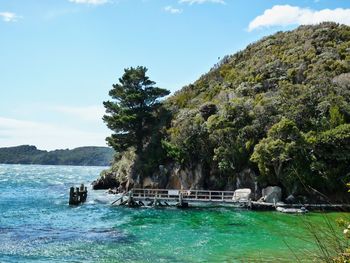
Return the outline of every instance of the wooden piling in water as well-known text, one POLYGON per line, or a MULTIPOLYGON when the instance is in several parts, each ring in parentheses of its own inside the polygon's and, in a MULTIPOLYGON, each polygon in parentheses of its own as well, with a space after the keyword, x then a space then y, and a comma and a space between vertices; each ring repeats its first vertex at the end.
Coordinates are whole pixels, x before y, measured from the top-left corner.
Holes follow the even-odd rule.
POLYGON ((84 184, 81 184, 80 187, 75 188, 73 187, 70 188, 69 199, 69 205, 78 205, 86 201, 87 197, 87 187, 84 186, 84 184))

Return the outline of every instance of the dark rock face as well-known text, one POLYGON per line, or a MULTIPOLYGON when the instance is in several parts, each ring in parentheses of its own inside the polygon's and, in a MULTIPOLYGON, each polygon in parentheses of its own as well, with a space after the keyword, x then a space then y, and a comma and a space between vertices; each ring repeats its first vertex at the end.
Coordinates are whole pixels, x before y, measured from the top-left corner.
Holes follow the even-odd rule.
POLYGON ((236 182, 236 189, 244 188, 248 188, 251 189, 252 193, 251 194, 253 199, 257 199, 261 196, 260 193, 260 189, 258 186, 257 176, 253 170, 249 168, 246 168, 237 175, 236 182))
POLYGON ((282 195, 282 190, 280 187, 276 186, 269 186, 263 189, 262 190, 262 195, 263 200, 267 203, 276 203, 281 201, 282 195))
POLYGON ((168 173, 168 181, 166 185, 166 188, 171 189, 201 189, 206 188, 203 186, 203 182, 205 178, 203 168, 200 164, 198 164, 194 167, 189 168, 185 167, 181 167, 180 165, 174 165, 170 167, 167 169, 168 173))
POLYGON ((92 182, 92 186, 94 190, 107 189, 111 188, 115 188, 119 186, 119 182, 118 182, 114 173, 109 173, 92 182))

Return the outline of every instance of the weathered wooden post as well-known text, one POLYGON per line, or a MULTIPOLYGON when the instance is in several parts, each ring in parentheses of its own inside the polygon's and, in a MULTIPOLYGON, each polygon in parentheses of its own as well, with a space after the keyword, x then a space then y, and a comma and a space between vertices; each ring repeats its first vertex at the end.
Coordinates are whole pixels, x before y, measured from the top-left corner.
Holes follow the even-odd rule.
POLYGON ((127 205, 130 207, 134 206, 133 205, 133 196, 131 192, 130 191, 128 197, 127 201, 127 205))
POLYGON ((153 206, 156 207, 157 207, 158 203, 157 196, 155 196, 154 199, 153 206))
POLYGON ((69 205, 75 205, 75 202, 74 193, 75 195, 74 191, 74 187, 71 187, 70 190, 69 201, 69 205))
POLYGON ((84 197, 83 202, 85 202, 87 198, 87 191, 88 193, 87 187, 85 187, 84 192, 84 197))
POLYGON ((87 187, 83 186, 85 185, 83 184, 80 185, 79 194, 79 202, 85 202, 87 198, 87 187))
POLYGON ((186 208, 188 207, 188 203, 183 201, 183 193, 181 192, 179 192, 179 201, 176 206, 179 208, 186 208))
POLYGON ((75 187, 77 188, 72 187, 70 188, 69 201, 69 205, 77 205, 81 203, 86 201, 87 197, 87 187, 84 186, 84 184, 81 184, 80 187, 75 187))
POLYGON ((131 191, 133 190, 129 191, 128 196, 127 202, 126 202, 129 207, 135 207, 139 206, 139 202, 138 204, 134 199, 133 191, 131 191))

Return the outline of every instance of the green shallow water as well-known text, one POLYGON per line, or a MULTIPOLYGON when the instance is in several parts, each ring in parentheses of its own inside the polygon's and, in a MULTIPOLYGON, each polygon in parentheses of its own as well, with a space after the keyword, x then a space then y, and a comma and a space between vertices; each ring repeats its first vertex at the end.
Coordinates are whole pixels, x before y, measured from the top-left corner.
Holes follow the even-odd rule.
MULTIPOLYGON (((78 207, 69 207, 67 203, 69 187, 73 184, 90 182, 97 177, 102 167, 0 165, 0 262, 296 262, 295 252, 302 262, 307 262, 311 253, 318 253, 306 227, 306 222, 310 222, 317 227, 325 223, 325 215, 314 213, 306 215, 287 215, 274 212, 257 212, 219 207, 207 209, 199 208, 184 209, 168 208, 164 209, 142 208, 136 209, 109 206, 116 197, 107 195, 102 191, 89 191, 87 203, 78 207)), ((348 214, 340 213, 328 213, 326 218, 332 221, 339 217, 348 218, 348 214)))

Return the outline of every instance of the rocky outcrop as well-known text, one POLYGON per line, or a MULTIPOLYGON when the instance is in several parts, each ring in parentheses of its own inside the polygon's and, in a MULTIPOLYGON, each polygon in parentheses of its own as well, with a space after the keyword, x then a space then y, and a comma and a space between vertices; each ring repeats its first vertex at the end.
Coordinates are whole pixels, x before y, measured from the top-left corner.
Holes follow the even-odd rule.
POLYGON ((169 179, 166 188, 171 189, 202 189, 203 187, 203 182, 204 178, 203 173, 203 167, 199 164, 198 164, 194 167, 192 169, 188 168, 183 168, 179 165, 176 164, 168 169, 168 177, 169 179))
POLYGON ((159 188, 158 186, 158 182, 156 182, 153 180, 152 179, 152 178, 148 176, 149 177, 144 178, 142 183, 142 187, 145 189, 152 189, 159 188))
POLYGON ((119 186, 119 183, 116 178, 116 174, 114 173, 107 173, 103 176, 102 176, 98 179, 92 182, 92 187, 94 190, 107 189, 111 188, 115 188, 119 186))
POLYGON ((292 194, 288 196, 285 200, 286 203, 289 204, 295 203, 296 197, 295 199, 294 194, 293 196, 292 194))
POLYGON ((260 190, 259 185, 258 187, 257 177, 256 173, 251 169, 250 168, 246 168, 237 175, 236 182, 236 189, 247 188, 251 189, 252 191, 251 196, 253 199, 257 199, 261 197, 260 190))
POLYGON ((269 186, 263 189, 262 190, 262 196, 261 201, 263 201, 267 203, 276 203, 281 201, 282 195, 282 191, 280 187, 276 186, 269 186))

